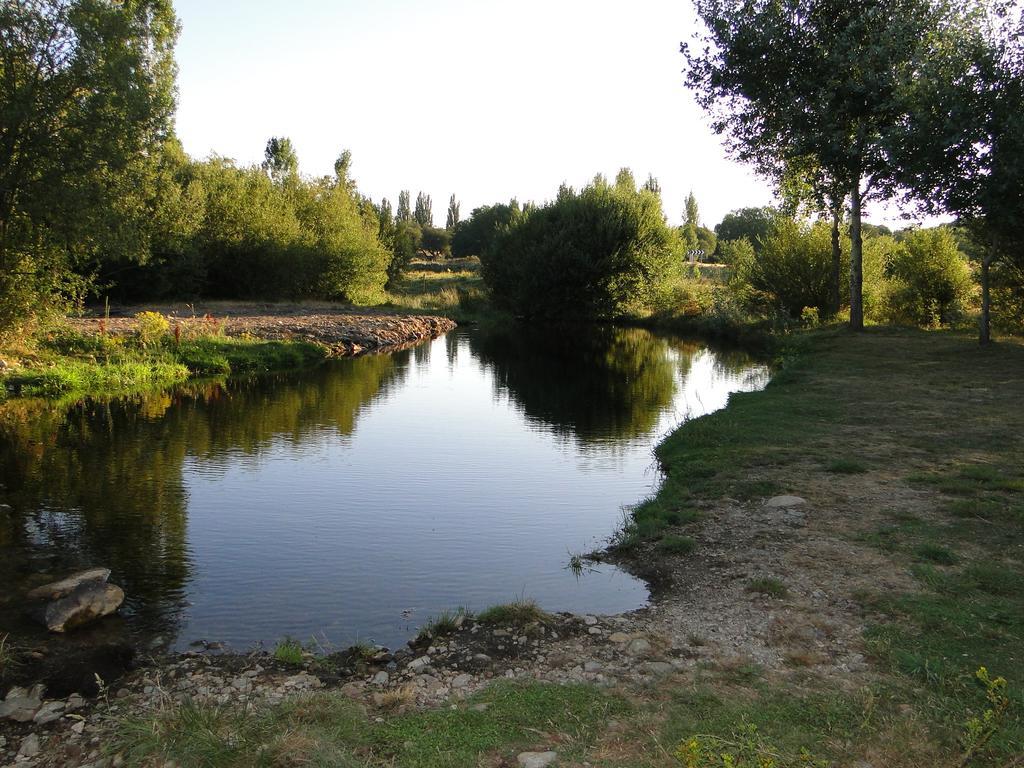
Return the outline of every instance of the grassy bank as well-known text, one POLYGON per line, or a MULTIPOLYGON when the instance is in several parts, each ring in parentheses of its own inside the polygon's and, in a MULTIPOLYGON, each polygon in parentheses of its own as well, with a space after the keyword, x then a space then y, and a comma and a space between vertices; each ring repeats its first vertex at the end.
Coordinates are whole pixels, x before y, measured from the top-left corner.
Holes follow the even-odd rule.
POLYGON ((445 315, 459 323, 475 322, 493 315, 495 311, 488 300, 480 270, 480 262, 477 258, 449 259, 442 262, 413 262, 403 274, 399 284, 389 291, 387 306, 399 311, 445 315))
MULTIPOLYGON (((667 679, 609 689, 536 683, 499 683, 444 710, 404 711, 399 692, 371 708, 326 693, 255 713, 238 706, 173 708, 146 718, 120 722, 112 750, 123 753, 129 765, 187 764, 217 766, 268 765, 464 766, 513 764, 517 750, 557 747, 560 765, 627 766, 922 766, 1014 766, 1024 750, 1024 408, 1024 346, 1008 343, 981 350, 970 338, 949 334, 876 329, 857 335, 826 328, 789 339, 783 366, 766 391, 735 395, 727 409, 683 425, 657 449, 667 477, 658 495, 640 505, 621 545, 647 560, 694 557, 700 552, 701 530, 724 499, 756 509, 763 498, 780 492, 804 495, 824 522, 815 534, 878 556, 905 577, 899 590, 875 587, 840 596, 860 617, 867 669, 842 681, 805 665, 769 670, 743 658, 705 662, 667 679)), ((785 573, 781 579, 752 580, 748 591, 769 602, 787 599, 785 573)))
POLYGON ((13 351, 22 362, 19 367, 5 370, 1 380, 5 390, 15 395, 56 397, 73 395, 122 393, 167 386, 197 377, 210 377, 291 369, 314 364, 324 359, 326 353, 321 347, 301 342, 264 341, 193 332, 176 337, 164 328, 126 336, 83 334, 61 327, 39 335, 13 351))
MULTIPOLYGON (((964 336, 879 328, 857 335, 830 329, 792 338, 786 364, 765 392, 734 395, 727 409, 684 425, 659 446, 656 456, 668 475, 659 494, 637 507, 618 544, 647 558, 674 537, 699 529, 708 502, 728 497, 749 501, 790 492, 813 499, 816 505, 845 502, 851 492, 878 492, 891 500, 884 508, 865 510, 864 521, 848 520, 836 535, 875 548, 912 575, 916 589, 902 593, 863 591, 853 596, 870 618, 864 640, 882 680, 871 688, 879 702, 889 700, 887 721, 899 724, 899 706, 910 708, 920 733, 904 748, 910 757, 896 764, 916 765, 933 758, 941 765, 998 765, 1024 750, 1024 657, 1024 408, 1024 346, 1010 342, 985 350, 964 336), (998 709, 976 672, 982 667, 1006 679, 1009 706, 991 737, 971 737, 967 721, 998 709)), ((867 731, 862 739, 884 741, 884 728, 867 731)))

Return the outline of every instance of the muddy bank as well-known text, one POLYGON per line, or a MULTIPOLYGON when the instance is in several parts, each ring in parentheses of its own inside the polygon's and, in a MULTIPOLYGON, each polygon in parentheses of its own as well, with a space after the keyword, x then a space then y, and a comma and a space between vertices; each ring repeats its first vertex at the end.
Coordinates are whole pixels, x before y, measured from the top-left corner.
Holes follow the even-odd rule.
POLYGON ((390 352, 440 336, 457 326, 450 318, 436 316, 400 315, 381 310, 355 309, 326 304, 209 304, 205 305, 175 305, 148 307, 122 307, 111 311, 109 317, 96 316, 69 320, 70 325, 79 331, 93 333, 104 332, 118 335, 132 333, 138 325, 134 315, 142 311, 154 311, 166 315, 174 326, 181 326, 182 330, 199 329, 225 333, 230 336, 248 336, 268 340, 295 340, 315 343, 325 347, 335 356, 351 356, 375 352, 390 352))

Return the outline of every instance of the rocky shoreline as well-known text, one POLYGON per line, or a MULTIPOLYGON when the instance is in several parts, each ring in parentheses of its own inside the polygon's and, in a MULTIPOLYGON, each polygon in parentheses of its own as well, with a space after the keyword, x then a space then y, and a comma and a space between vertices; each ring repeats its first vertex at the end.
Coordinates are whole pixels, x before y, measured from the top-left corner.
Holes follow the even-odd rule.
POLYGON ((550 615, 526 624, 495 625, 459 616, 450 632, 422 634, 399 650, 356 647, 324 657, 306 653, 301 664, 285 664, 264 651, 237 655, 195 650, 181 654, 154 654, 140 661, 139 667, 88 700, 76 692, 65 698, 49 699, 43 686, 11 689, 0 706, 0 764, 29 768, 64 766, 71 768, 108 768, 122 763, 108 748, 120 717, 153 715, 184 702, 214 705, 245 703, 247 707, 273 706, 292 696, 331 691, 362 703, 371 715, 464 701, 496 679, 544 681, 559 683, 588 682, 603 686, 652 681, 686 668, 694 662, 653 638, 640 613, 613 617, 550 615))
POLYGON ((671 558, 652 550, 635 552, 619 564, 657 563, 660 579, 648 607, 617 616, 546 615, 526 623, 491 624, 469 616, 455 616, 445 633, 422 633, 401 649, 358 647, 327 655, 304 653, 301 664, 285 664, 267 652, 221 653, 217 644, 178 655, 154 649, 136 656, 131 671, 102 685, 93 699, 77 693, 50 699, 44 690, 19 688, 6 693, 18 717, 0 719, 0 765, 24 768, 110 768, 122 764, 109 747, 123 718, 153 716, 186 701, 217 706, 269 707, 294 696, 326 691, 362 702, 371 718, 411 709, 444 706, 483 706, 466 700, 498 679, 593 684, 618 690, 649 689, 674 678, 679 684, 706 668, 729 669, 755 664, 769 675, 822 674, 839 690, 855 690, 871 674, 862 643, 863 613, 844 593, 868 577, 896 585, 901 578, 866 548, 835 542, 834 523, 847 512, 789 496, 745 503, 730 499, 706 506, 696 554, 671 558), (752 576, 786 573, 788 595, 780 599, 748 589, 752 576))
POLYGON ((180 326, 183 331, 193 328, 222 332, 230 336, 247 336, 267 340, 289 340, 309 342, 325 347, 332 356, 347 356, 396 351, 443 335, 456 327, 456 323, 449 318, 437 316, 395 314, 380 310, 355 309, 330 305, 249 305, 232 304, 203 306, 129 307, 119 309, 108 317, 92 317, 69 319, 69 324, 79 332, 124 335, 134 332, 137 324, 135 314, 142 311, 156 311, 167 316, 173 326, 180 326))

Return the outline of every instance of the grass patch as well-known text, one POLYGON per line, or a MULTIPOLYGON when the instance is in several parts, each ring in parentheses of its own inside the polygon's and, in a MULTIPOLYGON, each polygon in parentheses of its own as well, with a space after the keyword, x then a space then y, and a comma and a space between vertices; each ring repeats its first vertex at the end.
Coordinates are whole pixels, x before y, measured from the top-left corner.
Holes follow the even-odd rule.
POLYGON ((684 536, 670 535, 663 538, 658 544, 658 549, 667 554, 676 555, 687 555, 692 553, 696 547, 696 541, 689 537, 684 536))
POLYGON ((762 594, 777 599, 785 598, 788 594, 788 589, 782 581, 776 578, 766 577, 749 580, 746 589, 747 592, 762 594))
POLYGON ((868 467, 862 462, 851 459, 836 459, 825 464, 825 471, 834 474, 846 474, 850 475, 867 473, 868 467))
POLYGON ((951 551, 945 547, 930 543, 918 546, 914 551, 915 556, 920 560, 946 566, 951 566, 959 562, 959 558, 951 551))
POLYGON ((476 618, 480 623, 493 625, 522 627, 536 623, 544 623, 550 620, 550 615, 541 609, 533 600, 522 599, 510 603, 493 606, 477 614, 476 618))
POLYGON ((68 329, 59 329, 36 341, 36 357, 25 367, 14 370, 2 378, 6 387, 18 395, 52 397, 98 393, 120 394, 166 387, 197 377, 210 377, 295 369, 315 364, 325 359, 326 351, 319 346, 303 342, 254 340, 193 331, 177 338, 167 331, 161 335, 113 336, 77 333, 68 329))
POLYGON ((286 637, 278 642, 273 652, 273 657, 277 660, 288 664, 299 665, 304 661, 303 652, 304 649, 299 641, 290 637, 286 637))
POLYGON ((629 713, 629 705, 619 698, 589 686, 497 683, 462 707, 391 715, 375 721, 357 704, 340 695, 324 694, 296 699, 268 709, 187 704, 168 709, 151 718, 127 719, 120 724, 116 741, 108 746, 111 754, 122 754, 127 765, 160 765, 172 760, 179 765, 215 768, 291 765, 345 766, 399 766, 403 768, 467 768, 491 762, 496 755, 513 761, 517 750, 557 744, 560 758, 568 762, 585 754, 609 718, 629 713), (487 703, 483 712, 471 708, 469 704, 487 703))
POLYGON ((444 611, 439 615, 428 620, 419 630, 418 639, 423 640, 453 634, 461 625, 463 620, 472 614, 465 608, 460 608, 454 611, 444 611))

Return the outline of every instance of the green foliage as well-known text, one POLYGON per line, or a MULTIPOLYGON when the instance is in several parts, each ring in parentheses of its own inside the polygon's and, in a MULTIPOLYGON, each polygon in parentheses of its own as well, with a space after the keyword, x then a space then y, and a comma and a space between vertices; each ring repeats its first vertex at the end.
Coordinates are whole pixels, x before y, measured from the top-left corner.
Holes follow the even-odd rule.
POLYGON ((142 346, 147 347, 159 342, 170 332, 170 322, 165 316, 157 312, 144 311, 136 314, 138 338, 142 346))
POLYGON ((915 230, 906 235, 892 256, 888 266, 893 282, 889 298, 890 319, 928 327, 952 324, 964 312, 974 293, 971 270, 966 257, 959 249, 953 234, 947 228, 915 230))
POLYGON ((73 268, 90 275, 90 265, 116 257, 139 259, 145 257, 144 223, 151 215, 138 191, 150 155, 156 154, 168 131, 174 107, 174 49, 178 28, 170 0, 112 3, 64 0, 57 2, 8 2, 0 5, 0 38, 3 42, 0 84, 0 263, 0 328, 7 332, 22 328, 37 313, 49 314, 81 296, 84 279, 71 277, 73 268))
POLYGON ((431 197, 423 192, 419 192, 417 196, 413 218, 420 227, 425 228, 433 227, 433 223, 432 204, 431 197))
POLYGON ((443 229, 430 226, 423 228, 420 241, 420 248, 429 255, 436 259, 444 258, 451 255, 451 234, 447 229, 443 229))
POLYGON ((256 341, 212 335, 188 333, 177 341, 167 334, 166 319, 156 313, 147 313, 139 322, 149 327, 131 337, 85 335, 59 329, 47 335, 40 344, 38 364, 19 369, 5 378, 4 382, 20 395, 40 395, 50 397, 72 394, 127 393, 171 385, 195 376, 217 376, 299 368, 321 362, 327 353, 319 346, 294 342, 256 341))
POLYGON ((460 221, 460 205, 453 193, 450 199, 448 208, 445 228, 450 235, 456 231, 460 221))
POLYGON ((299 641, 290 637, 286 637, 277 643, 273 652, 273 657, 277 660, 287 664, 298 665, 303 662, 303 647, 299 641))
POLYGON ((759 254, 752 249, 742 248, 730 255, 734 274, 734 285, 748 303, 755 306, 762 305, 779 309, 791 318, 800 318, 805 308, 816 309, 821 317, 828 313, 832 271, 831 228, 823 223, 805 224, 793 219, 778 217, 767 235, 762 239, 759 254))
POLYGON ((678 272, 681 257, 678 239, 666 224, 659 197, 647 190, 633 191, 598 183, 577 194, 566 194, 529 214, 501 233, 491 249, 482 256, 483 274, 496 305, 530 316, 610 318, 652 307, 672 276, 678 272))
POLYGON ((404 190, 399 193, 398 204, 395 221, 397 225, 414 221, 411 205, 411 196, 409 190, 404 190))
POLYGON ((474 209, 469 218, 458 225, 452 237, 452 256, 459 258, 482 255, 489 252, 500 231, 516 222, 521 216, 520 205, 514 200, 507 205, 499 204, 474 209))
MULTIPOLYGON (((759 248, 761 241, 770 233, 774 220, 778 213, 775 209, 768 207, 759 208, 742 208, 728 213, 714 229, 720 243, 724 245, 726 241, 737 241, 744 239, 755 249, 759 248)), ((724 258, 725 263, 731 263, 724 258)))
POLYGON ((272 137, 267 143, 264 154, 265 158, 262 168, 276 184, 282 184, 294 179, 298 173, 298 158, 294 147, 290 139, 285 137, 272 137))
POLYGON ((388 278, 388 287, 394 287, 405 270, 415 257, 422 244, 423 230, 415 221, 408 220, 397 223, 395 232, 393 253, 387 270, 388 278))

